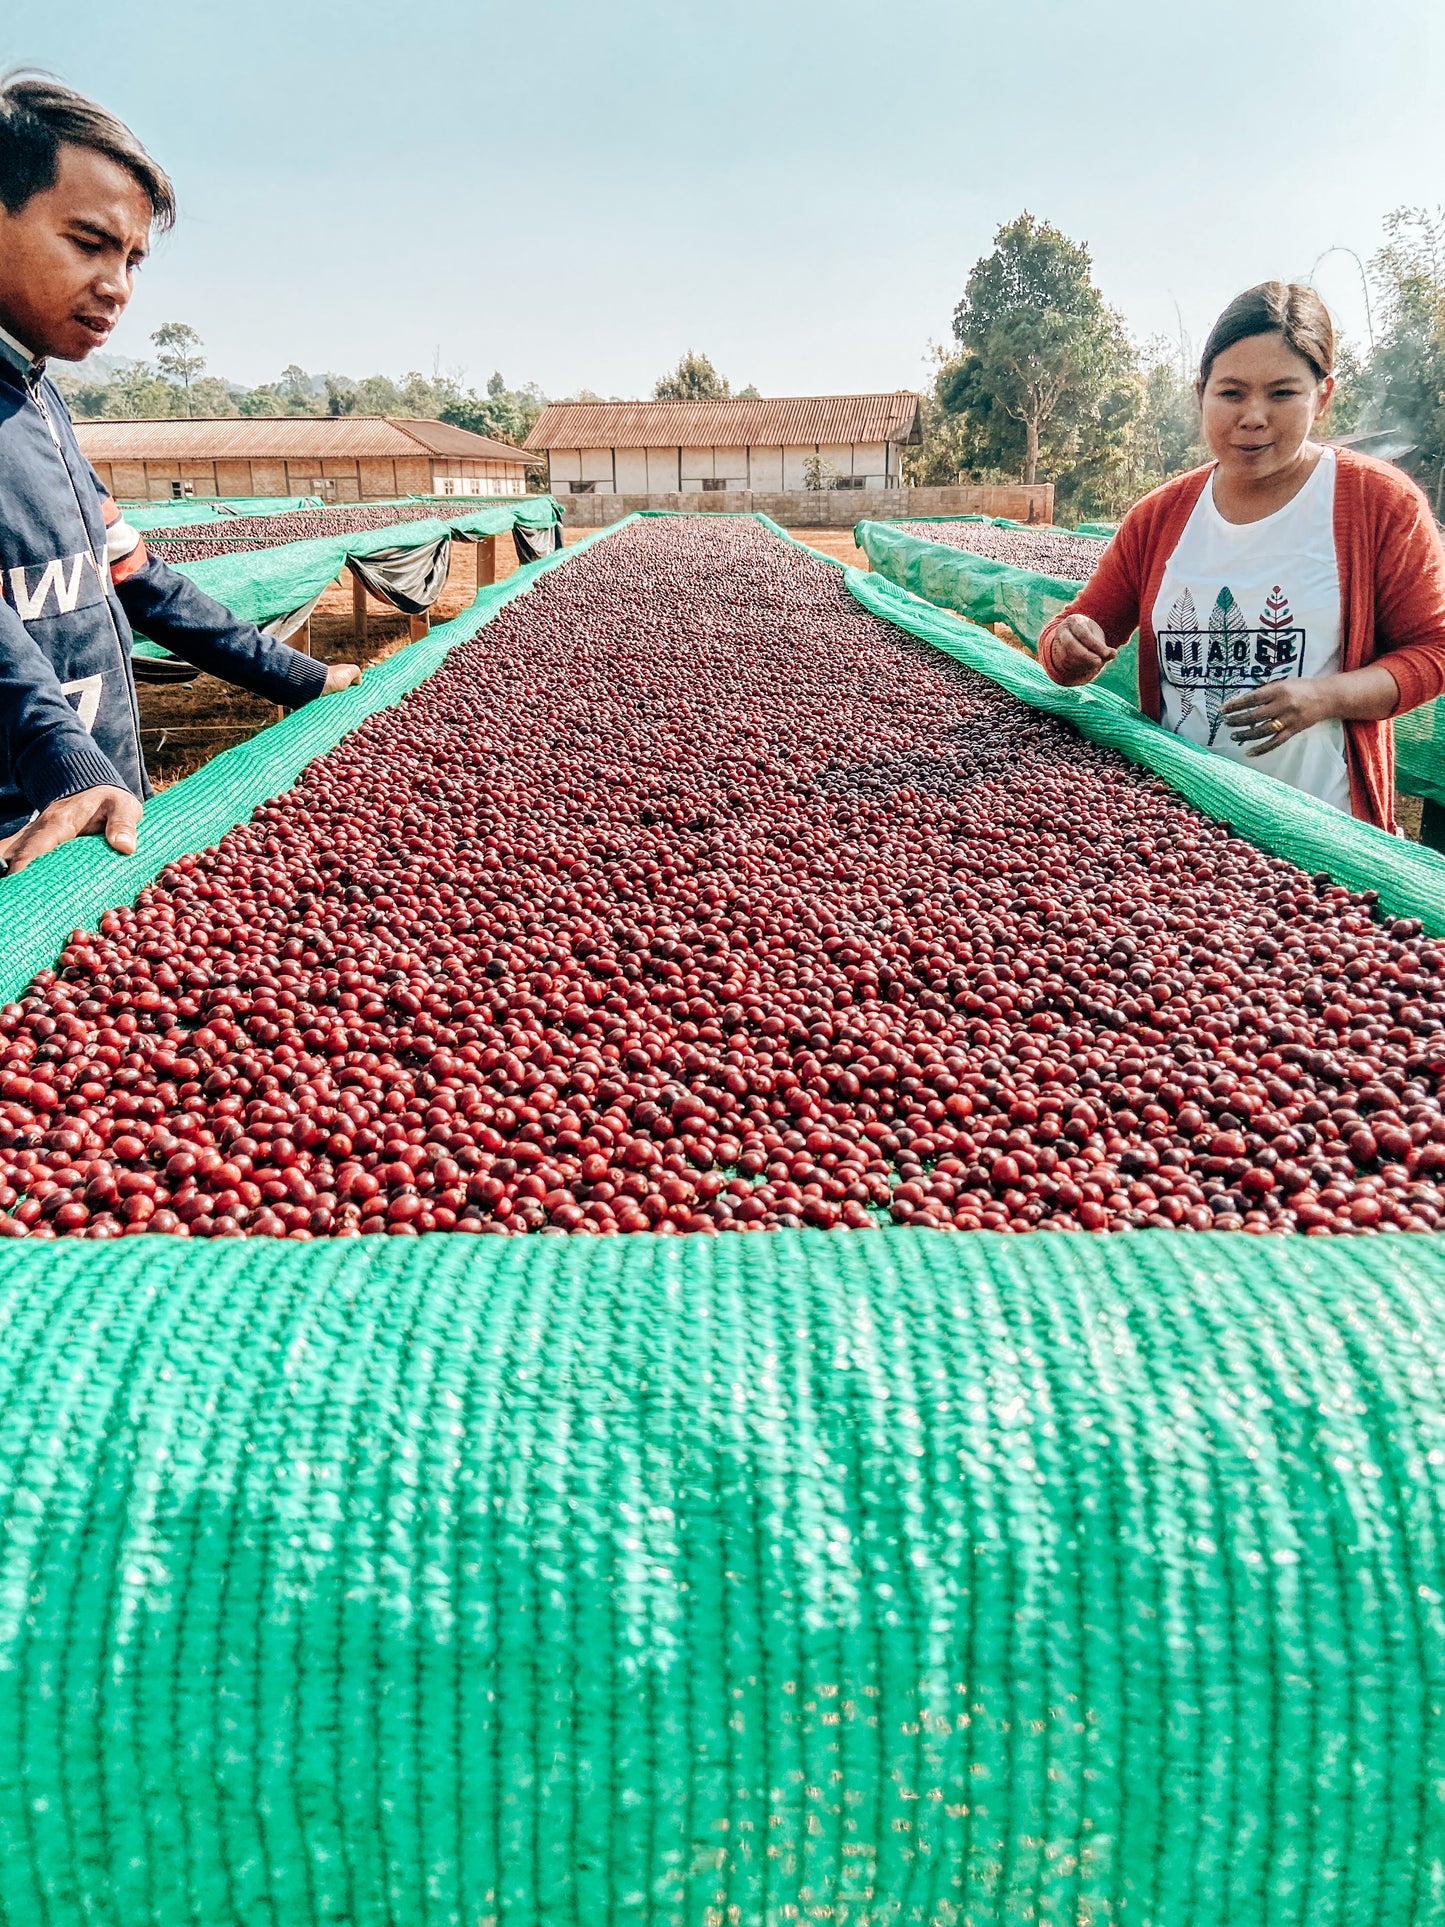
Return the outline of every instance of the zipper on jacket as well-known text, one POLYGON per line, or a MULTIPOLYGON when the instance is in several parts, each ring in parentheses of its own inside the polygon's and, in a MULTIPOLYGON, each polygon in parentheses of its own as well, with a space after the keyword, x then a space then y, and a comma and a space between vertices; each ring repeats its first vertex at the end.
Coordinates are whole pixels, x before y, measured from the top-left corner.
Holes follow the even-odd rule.
POLYGON ((143 791, 147 780, 137 699, 132 678, 125 673, 130 654, 121 639, 110 599, 112 591, 108 567, 98 560, 92 547, 83 507, 61 442, 49 412, 45 405, 38 381, 32 382, 27 376, 25 383, 27 394, 42 417, 68 483, 77 512, 86 548, 96 572, 104 605, 121 662, 133 727, 137 763, 143 791))

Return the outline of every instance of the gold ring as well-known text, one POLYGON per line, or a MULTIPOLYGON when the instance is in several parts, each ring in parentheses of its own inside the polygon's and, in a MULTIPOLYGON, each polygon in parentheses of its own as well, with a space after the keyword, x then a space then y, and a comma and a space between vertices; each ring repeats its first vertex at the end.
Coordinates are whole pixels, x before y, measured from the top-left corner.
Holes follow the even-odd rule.
POLYGON ((1271 735, 1277 737, 1283 733, 1285 726, 1280 718, 1275 717, 1270 719, 1269 724, 1271 735))

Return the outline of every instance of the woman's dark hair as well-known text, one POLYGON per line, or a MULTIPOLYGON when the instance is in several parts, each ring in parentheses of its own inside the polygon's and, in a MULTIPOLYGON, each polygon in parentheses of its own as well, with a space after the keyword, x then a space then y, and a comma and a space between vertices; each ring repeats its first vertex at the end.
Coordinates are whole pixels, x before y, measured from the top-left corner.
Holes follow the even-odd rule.
POLYGON ((1333 324, 1323 301, 1312 287, 1275 280, 1250 288, 1234 298, 1219 316, 1206 342, 1201 359, 1200 382, 1206 384, 1218 356, 1244 339, 1270 334, 1277 335, 1312 368, 1317 379, 1322 381, 1334 372, 1335 337, 1333 324))
POLYGON ((66 144, 85 147, 105 154, 131 173, 148 196, 157 228, 172 227, 176 214, 175 194, 169 178, 122 121, 100 105, 46 75, 14 70, 0 79, 0 201, 12 215, 55 183, 60 148, 66 144))

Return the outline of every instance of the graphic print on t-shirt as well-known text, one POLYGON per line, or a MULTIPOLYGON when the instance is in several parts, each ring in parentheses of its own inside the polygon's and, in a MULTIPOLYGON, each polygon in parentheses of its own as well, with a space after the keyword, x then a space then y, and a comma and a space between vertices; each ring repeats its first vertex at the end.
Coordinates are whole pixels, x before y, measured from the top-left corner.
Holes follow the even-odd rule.
POLYGON ((1221 587, 1205 626, 1201 627, 1194 602, 1187 586, 1169 609, 1167 626, 1157 632, 1161 679, 1177 692, 1181 706, 1176 735, 1202 702, 1208 724, 1208 743, 1213 746, 1220 726, 1223 705, 1230 697, 1302 672, 1306 639, 1305 628, 1294 623, 1287 596, 1275 584, 1255 625, 1251 627, 1228 585, 1221 587))

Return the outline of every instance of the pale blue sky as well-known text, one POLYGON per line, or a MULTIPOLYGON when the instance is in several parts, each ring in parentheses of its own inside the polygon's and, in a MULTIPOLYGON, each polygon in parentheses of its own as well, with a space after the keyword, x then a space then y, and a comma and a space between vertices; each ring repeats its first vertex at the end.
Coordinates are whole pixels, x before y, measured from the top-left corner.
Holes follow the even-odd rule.
MULTIPOLYGON (((926 340, 944 337, 970 267, 1000 223, 1026 206, 1091 246, 1101 287, 1140 337, 1185 327, 1196 340, 1233 292, 1271 274, 1302 276, 1332 243, 1370 255, 1390 207, 1445 200, 1445 0, 1091 0, 992 0, 729 0, 725 6, 643 0, 288 1, 9 0, 0 15, 0 59, 43 64, 123 113, 176 178, 183 218, 149 265, 114 350, 141 355, 160 321, 184 318, 201 331, 213 370, 254 383, 289 362, 358 374, 442 365, 480 384, 495 367, 554 392, 643 393, 688 344, 706 350, 732 379, 777 394, 919 385, 926 340)), ((1348 332, 1365 332, 1358 272, 1347 255, 1333 254, 1316 277, 1348 332)))

